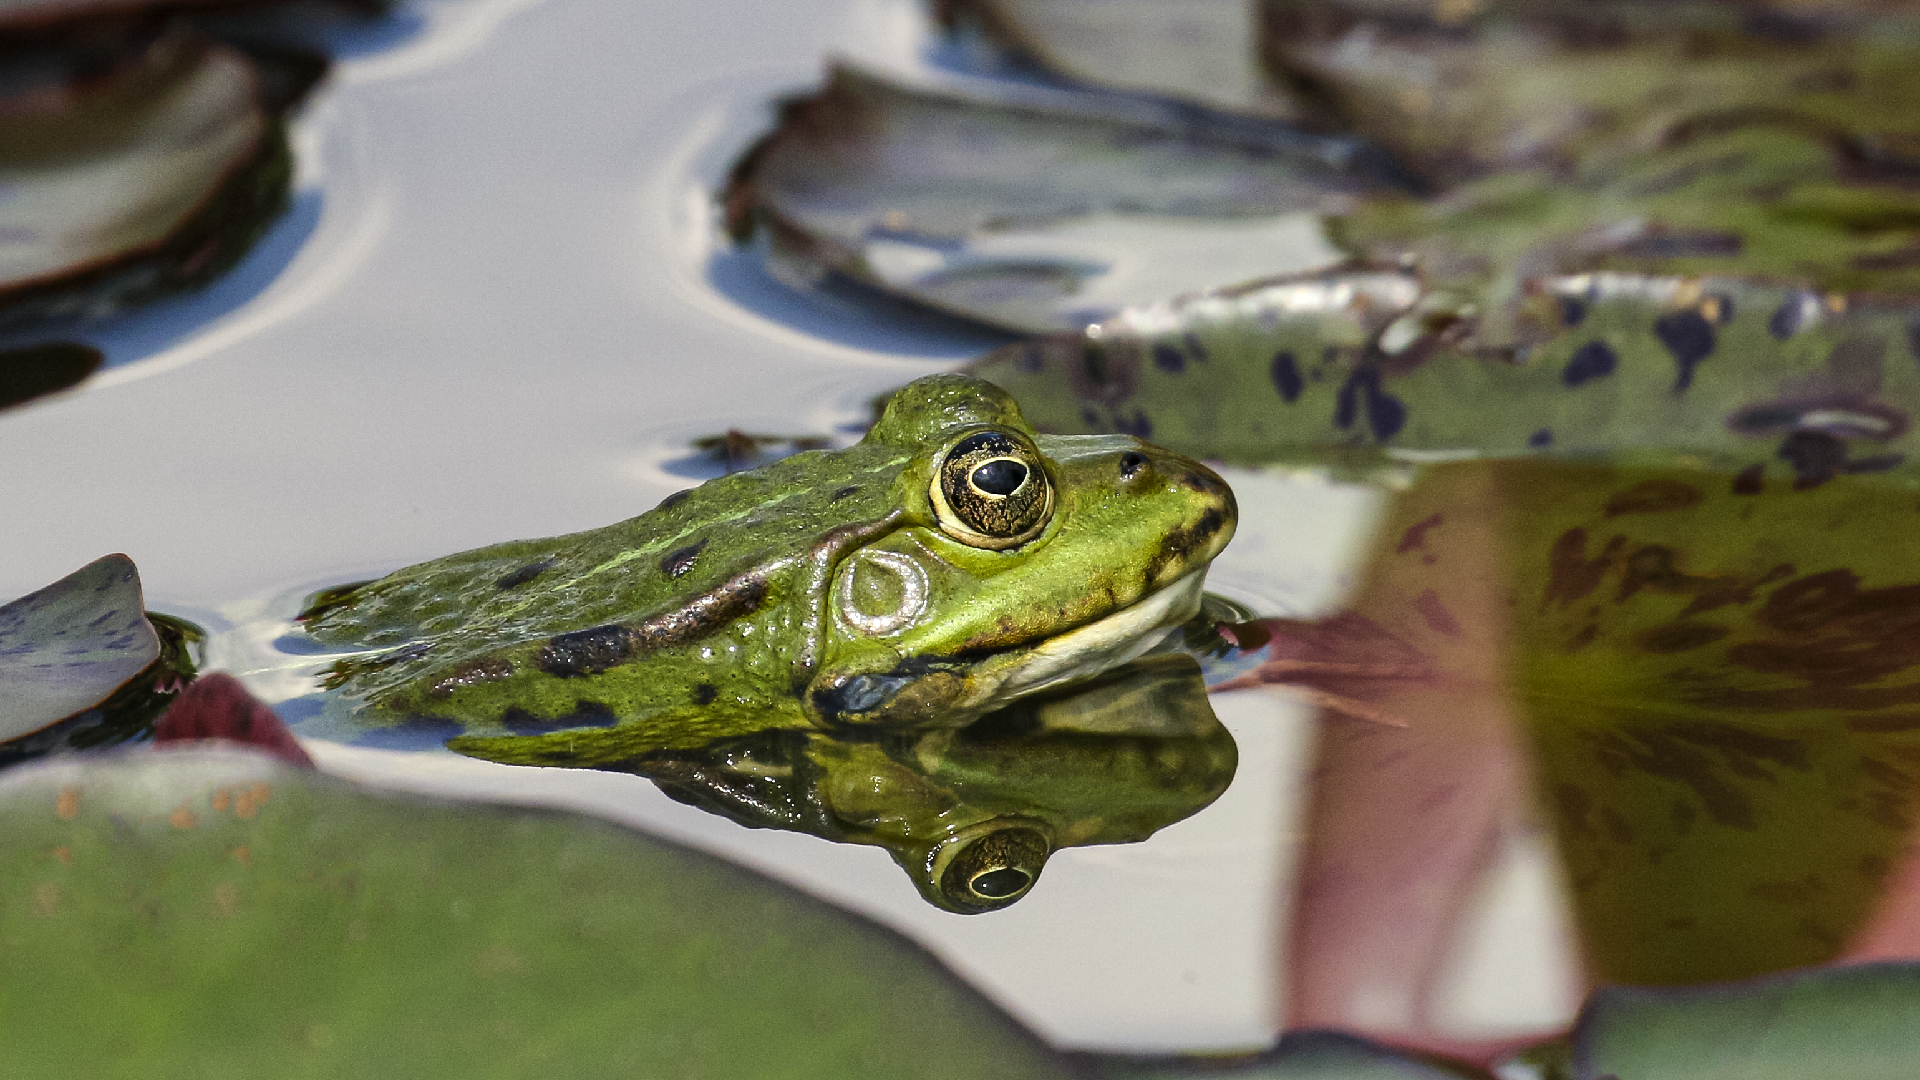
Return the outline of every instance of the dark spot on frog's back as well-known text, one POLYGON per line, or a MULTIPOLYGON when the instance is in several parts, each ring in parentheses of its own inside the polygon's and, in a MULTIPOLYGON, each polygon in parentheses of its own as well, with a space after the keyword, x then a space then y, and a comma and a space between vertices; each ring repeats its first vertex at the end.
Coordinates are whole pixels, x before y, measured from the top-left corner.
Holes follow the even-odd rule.
POLYGON ((664 498, 656 505, 655 510, 663 511, 670 510, 692 495, 694 489, 688 488, 673 492, 664 498))
POLYGON ((837 502, 858 493, 860 489, 858 485, 850 485, 838 489, 833 492, 830 497, 830 502, 837 502))
POLYGON ((504 575, 495 581, 495 588, 502 591, 519 587, 529 583, 555 564, 556 560, 552 556, 525 565, 504 575))
POLYGON ((766 595, 767 583, 758 572, 750 572, 738 576, 676 608, 635 622, 609 624, 553 636, 537 653, 536 662, 542 671, 563 678, 596 675, 645 653, 681 645, 706 637, 731 621, 757 610, 766 595))
POLYGON ((1713 325, 1700 311, 1691 309, 1664 314, 1654 322, 1654 334, 1673 357, 1678 369, 1674 388, 1676 392, 1688 389, 1693 381, 1695 367, 1713 353, 1717 340, 1713 325))
POLYGON ((707 544, 707 540, 703 539, 673 550, 662 558, 659 565, 662 572, 674 578, 680 577, 692 570, 698 557, 707 544))
POLYGON ((556 635, 538 653, 537 662, 542 671, 561 677, 578 677, 600 673, 632 657, 638 651, 629 627, 619 624, 609 624, 584 630, 556 635))
POLYGON ((703 682, 697 685, 692 692, 691 697, 692 703, 696 705, 704 705, 711 704, 717 697, 718 692, 715 684, 703 682))

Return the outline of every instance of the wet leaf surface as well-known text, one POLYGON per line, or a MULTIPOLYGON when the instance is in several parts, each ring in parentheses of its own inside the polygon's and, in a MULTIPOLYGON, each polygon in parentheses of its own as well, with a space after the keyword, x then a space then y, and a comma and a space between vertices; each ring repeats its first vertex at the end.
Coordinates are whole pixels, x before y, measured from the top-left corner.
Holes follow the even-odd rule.
POLYGON ((1387 183, 1363 148, 1348 140, 1318 138, 1270 121, 1173 107, 1147 100, 972 80, 951 88, 915 89, 841 66, 818 94, 787 104, 780 128, 741 160, 726 194, 729 222, 738 237, 764 229, 775 258, 805 274, 841 274, 943 310, 1019 331, 1078 328, 1135 304, 1270 273, 1329 265, 1340 257, 1323 236, 1319 221, 1387 183))
POLYGON ((41 590, 0 607, 0 741, 19 738, 98 705, 161 658, 161 641, 144 613, 141 585, 135 565, 124 555, 108 555, 41 590))
POLYGON ((1623 1080, 1784 1080, 1815 1076, 1846 1077, 1850 1080, 1893 1080, 1911 1076, 1920 1054, 1920 967, 1910 964, 1881 964, 1802 973, 1736 985, 1676 991, 1606 988, 1597 992, 1585 1011, 1574 1036, 1576 1078, 1587 1080, 1610 1076, 1623 1080))
POLYGON ((388 796, 253 753, 172 750, 66 761, 10 772, 0 783, 0 935, 9 942, 6 970, 32 974, 34 994, 14 997, 0 1019, 11 1074, 38 1078, 175 1075, 632 1076, 637 1066, 689 1077, 1065 1077, 1065 1062, 901 936, 721 860, 582 816, 388 796))
POLYGON ((1000 54, 1000 63, 1021 71, 1037 71, 1053 78, 1112 89, 1143 92, 1247 114, 1286 117, 1297 115, 1299 107, 1265 76, 1259 65, 1255 11, 1241 0, 1186 0, 1180 3, 1146 0, 948 0, 937 7, 942 22, 966 42, 978 37, 1000 54))
POLYGON ((10 241, 0 255, 0 324, 48 316, 92 316, 204 282, 234 262, 285 203, 290 172, 288 149, 279 122, 264 110, 256 68, 241 53, 181 29, 168 33, 126 56, 116 56, 105 77, 30 86, 13 95, 13 107, 0 112, 0 182, 10 187, 10 197, 0 209, 0 230, 10 241))

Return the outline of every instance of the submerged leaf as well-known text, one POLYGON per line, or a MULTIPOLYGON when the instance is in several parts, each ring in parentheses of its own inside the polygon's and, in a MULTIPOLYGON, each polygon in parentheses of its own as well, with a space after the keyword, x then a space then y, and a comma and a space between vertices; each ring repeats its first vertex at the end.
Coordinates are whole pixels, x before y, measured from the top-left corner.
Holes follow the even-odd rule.
POLYGON ((0 607, 0 742, 20 738, 98 705, 161 658, 161 641, 144 613, 140 581, 134 564, 124 555, 108 555, 45 588, 0 607))
POLYGON ((248 752, 178 752, 69 760, 17 771, 0 782, 0 928, 9 972, 32 973, 33 994, 11 996, 0 1023, 10 1074, 49 1078, 112 1075, 547 1076, 633 1076, 636 1069, 698 1077, 1068 1077, 1064 1062, 1004 1013, 899 935, 719 859, 582 816, 387 796, 248 752))
POLYGON ((814 272, 841 274, 953 313, 1016 330, 1079 328, 1137 303, 1260 275, 1329 265, 1341 258, 1321 231, 1320 218, 1350 208, 1356 195, 1387 186, 1376 163, 1353 141, 1309 136, 1278 123, 1168 107, 1151 101, 1009 85, 942 90, 908 88, 841 66, 817 95, 787 104, 780 127, 740 162, 725 197, 736 236, 764 227, 777 257, 814 272))

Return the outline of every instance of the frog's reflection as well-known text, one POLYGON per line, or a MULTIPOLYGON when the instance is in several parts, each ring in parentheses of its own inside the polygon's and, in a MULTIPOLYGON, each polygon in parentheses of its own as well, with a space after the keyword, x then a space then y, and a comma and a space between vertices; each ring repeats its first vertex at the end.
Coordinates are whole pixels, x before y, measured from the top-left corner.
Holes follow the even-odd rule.
POLYGON ((652 779, 668 796, 755 828, 777 828, 887 848, 929 902, 950 911, 971 914, 1004 908, 1028 894, 1053 850, 1070 846, 1137 842, 1207 806, 1228 787, 1237 763, 1237 747, 1208 704, 1199 666, 1186 655, 1166 655, 1135 662, 1062 694, 1022 701, 961 729, 850 736, 813 731, 777 730, 720 740, 696 750, 654 751, 622 766, 652 779))

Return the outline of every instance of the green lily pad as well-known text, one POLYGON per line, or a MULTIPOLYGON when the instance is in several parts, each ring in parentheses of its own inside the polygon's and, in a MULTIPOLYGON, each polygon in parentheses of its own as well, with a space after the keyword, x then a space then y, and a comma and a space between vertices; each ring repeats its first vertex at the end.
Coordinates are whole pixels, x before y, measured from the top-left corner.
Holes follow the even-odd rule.
POLYGON ((13 989, 0 1019, 9 1075, 40 1078, 137 1076, 678 1077, 1070 1077, 1064 1062, 1005 1014, 899 935, 718 859, 583 816, 388 796, 244 751, 172 751, 61 759, 0 778, 0 934, 13 989))
POLYGON ((1904 1080, 1914 1075, 1920 1049, 1920 965, 1882 964, 1806 972, 1736 985, 1677 991, 1614 987, 1600 988, 1590 1001, 1574 1036, 1577 1080, 1666 1080, 1800 1080, 1811 1077, 1844 1077, 1848 1080, 1904 1080))
POLYGON ((1298 116, 1301 108, 1265 75, 1258 58, 1256 11, 1242 0, 1043 0, 948 0, 937 7, 944 24, 962 34, 979 33, 1019 66, 1038 68, 1056 77, 1091 86, 1153 94, 1235 112, 1286 118, 1298 116))
POLYGON ((1352 140, 1308 136, 1282 124, 1167 107, 1145 99, 973 81, 960 88, 912 88, 839 66, 819 93, 786 105, 780 127, 740 161, 725 195, 730 226, 741 237, 764 228, 774 259, 805 274, 836 273, 953 314, 1020 331, 1077 329, 1135 304, 1266 274, 1327 266, 1341 259, 1320 228, 1321 217, 1350 208, 1358 195, 1386 187, 1374 161, 1352 140))
POLYGON ((0 607, 0 742, 21 738, 98 705, 161 658, 161 640, 144 613, 142 590, 136 567, 124 554, 104 556, 50 586, 0 607))
POLYGON ((1920 300, 1828 294, 1737 279, 1590 274, 1549 277, 1531 283, 1522 323, 1531 343, 1523 353, 1480 351, 1462 342, 1475 323, 1409 272, 1382 270, 1265 282, 1136 309, 1089 330, 1010 345, 970 365, 968 371, 1011 391, 1038 428, 1065 433, 1125 430, 1189 454, 1238 462, 1354 460, 1379 462, 1418 454, 1686 460, 1817 484, 1832 476, 1911 468, 1920 445, 1912 421, 1920 395, 1920 300))
POLYGON ((262 106, 256 70, 246 56, 178 28, 119 62, 106 76, 24 91, 25 102, 0 114, 0 182, 10 193, 0 210, 0 233, 9 241, 0 251, 0 325, 45 316, 97 316, 131 304, 202 283, 232 264, 286 203, 291 159, 281 126, 262 106))
POLYGON ((1190 1056, 1155 1059, 1089 1056, 1095 1073, 1106 1080, 1458 1080, 1479 1075, 1465 1068, 1404 1055, 1352 1035, 1331 1031, 1298 1031, 1285 1034, 1276 1048, 1258 1054, 1208 1057, 1190 1056))

